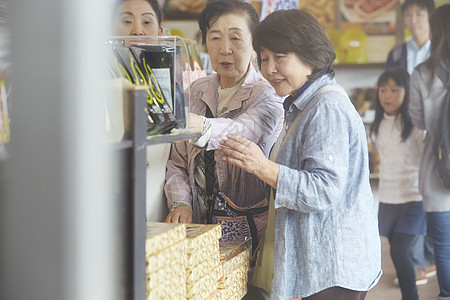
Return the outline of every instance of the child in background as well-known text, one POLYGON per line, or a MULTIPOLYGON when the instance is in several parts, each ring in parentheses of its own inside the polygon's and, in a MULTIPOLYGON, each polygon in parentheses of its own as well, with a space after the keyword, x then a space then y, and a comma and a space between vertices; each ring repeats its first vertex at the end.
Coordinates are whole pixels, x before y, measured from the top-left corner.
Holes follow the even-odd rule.
POLYGON ((376 99, 376 116, 371 128, 371 135, 379 153, 381 161, 380 168, 379 197, 380 201, 379 212, 379 226, 380 234, 388 238, 390 245, 390 253, 396 270, 403 299, 413 300, 418 299, 415 270, 412 259, 412 249, 415 240, 426 233, 426 215, 422 207, 422 198, 418 186, 418 173, 420 161, 424 145, 425 132, 413 127, 409 113, 409 74, 405 69, 395 68, 384 72, 378 79, 378 87, 376 99))

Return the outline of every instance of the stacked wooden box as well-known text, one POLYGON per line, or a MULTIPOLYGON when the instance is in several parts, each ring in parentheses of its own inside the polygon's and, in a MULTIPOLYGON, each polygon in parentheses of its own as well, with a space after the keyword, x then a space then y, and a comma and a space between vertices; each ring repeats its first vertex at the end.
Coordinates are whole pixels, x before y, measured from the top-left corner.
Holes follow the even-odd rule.
POLYGON ((219 300, 228 300, 241 299, 247 292, 247 288, 249 265, 251 250, 251 241, 239 243, 233 243, 221 242, 220 245, 221 269, 220 277, 218 281, 216 299, 219 300))
POLYGON ((188 224, 186 226, 186 299, 192 300, 215 299, 216 295, 217 283, 219 276, 220 259, 219 250, 219 240, 221 236, 221 225, 188 224))
POLYGON ((148 222, 146 227, 147 231, 146 244, 146 280, 147 284, 146 291, 146 300, 165 299, 185 299, 186 295, 186 272, 185 268, 186 248, 186 229, 184 224, 178 224, 158 223, 148 222))

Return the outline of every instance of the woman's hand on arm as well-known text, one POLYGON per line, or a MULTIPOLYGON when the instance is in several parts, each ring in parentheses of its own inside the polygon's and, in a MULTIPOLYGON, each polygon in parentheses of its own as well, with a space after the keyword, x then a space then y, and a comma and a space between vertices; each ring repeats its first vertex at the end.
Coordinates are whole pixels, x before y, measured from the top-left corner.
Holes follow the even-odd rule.
POLYGON ((226 162, 234 165, 254 175, 276 189, 277 187, 277 182, 279 171, 279 165, 269 160, 255 143, 241 136, 233 134, 227 134, 228 140, 221 140, 221 146, 218 150, 226 155, 224 159, 226 162))
MULTIPOLYGON (((258 95, 250 99, 251 103, 248 107, 246 106, 241 113, 230 118, 225 117, 213 118, 208 119, 211 126, 211 136, 206 150, 214 150, 218 148, 221 140, 227 139, 226 134, 231 133, 244 137, 260 145, 267 143, 272 144, 273 135, 281 129, 284 116, 284 110, 278 96, 274 93, 265 90, 261 91, 261 86, 253 93, 258 95)), ((270 149, 266 149, 263 151, 267 154, 270 149)))
POLYGON ((187 205, 180 205, 172 210, 168 215, 166 218, 165 222, 168 223, 192 223, 192 209, 187 205))

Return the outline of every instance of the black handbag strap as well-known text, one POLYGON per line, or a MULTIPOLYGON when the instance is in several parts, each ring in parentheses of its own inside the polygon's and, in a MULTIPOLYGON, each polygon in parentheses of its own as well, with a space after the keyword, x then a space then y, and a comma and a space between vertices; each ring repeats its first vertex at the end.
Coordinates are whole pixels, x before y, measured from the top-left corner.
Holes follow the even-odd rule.
MULTIPOLYGON (((213 150, 207 150, 209 151, 204 150, 205 172, 206 194, 208 198, 209 199, 213 199, 214 188, 215 180, 215 151, 213 150)), ((206 106, 206 115, 204 115, 208 118, 212 118, 214 117, 211 110, 207 104, 206 106)))

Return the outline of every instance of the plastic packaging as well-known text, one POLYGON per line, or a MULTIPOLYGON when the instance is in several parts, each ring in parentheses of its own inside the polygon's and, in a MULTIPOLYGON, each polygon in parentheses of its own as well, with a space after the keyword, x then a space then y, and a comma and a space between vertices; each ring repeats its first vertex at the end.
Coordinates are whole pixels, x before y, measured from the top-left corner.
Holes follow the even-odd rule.
POLYGON ((108 72, 111 77, 123 77, 137 85, 149 85, 148 100, 148 135, 164 134, 169 133, 174 127, 182 131, 186 129, 189 103, 189 97, 185 97, 184 92, 187 86, 185 80, 186 74, 191 74, 190 66, 183 63, 189 59, 186 47, 182 39, 178 37, 157 37, 109 37, 106 43, 111 49, 108 59, 108 72))

